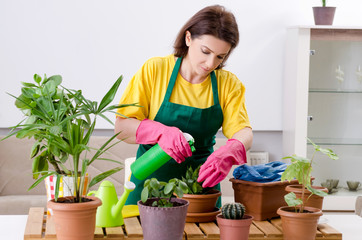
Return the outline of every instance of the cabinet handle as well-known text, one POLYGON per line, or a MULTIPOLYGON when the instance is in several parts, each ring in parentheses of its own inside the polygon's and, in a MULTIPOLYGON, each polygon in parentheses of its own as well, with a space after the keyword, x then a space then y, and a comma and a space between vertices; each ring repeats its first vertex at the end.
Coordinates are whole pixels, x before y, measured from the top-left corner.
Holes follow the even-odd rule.
POLYGON ((313 119, 313 116, 307 116, 307 120, 310 121, 314 120, 313 119))
POLYGON ((315 52, 315 50, 310 50, 310 54, 311 56, 315 55, 316 50, 315 52))

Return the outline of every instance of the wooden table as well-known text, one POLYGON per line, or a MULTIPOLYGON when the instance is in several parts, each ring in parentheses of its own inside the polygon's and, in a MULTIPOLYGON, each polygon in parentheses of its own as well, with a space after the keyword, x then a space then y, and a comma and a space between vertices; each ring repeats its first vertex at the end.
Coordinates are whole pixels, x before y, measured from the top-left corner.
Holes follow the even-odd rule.
MULTIPOLYGON (((45 213, 44 208, 30 208, 28 217, 24 234, 24 240, 56 239, 55 227, 51 217, 48 217, 45 213)), ((95 233, 95 239, 110 239, 115 240, 120 239, 139 240, 143 240, 142 229, 138 217, 124 218, 124 226, 105 229, 105 236, 102 228, 96 228, 95 233)), ((269 221, 254 221, 250 229, 249 240, 282 240, 283 236, 280 217, 269 221)), ((220 239, 219 228, 215 222, 210 222, 208 223, 186 223, 185 227, 184 236, 184 240, 191 240, 220 239)), ((319 224, 316 239, 321 240, 342 240, 342 234, 327 224, 319 224)))

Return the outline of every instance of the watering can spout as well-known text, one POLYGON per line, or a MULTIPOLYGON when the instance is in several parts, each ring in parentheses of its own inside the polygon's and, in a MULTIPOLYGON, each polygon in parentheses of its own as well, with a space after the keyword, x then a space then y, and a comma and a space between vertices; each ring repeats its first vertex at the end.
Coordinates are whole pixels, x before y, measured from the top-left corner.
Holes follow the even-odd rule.
POLYGON ((129 195, 135 188, 136 187, 134 183, 129 181, 124 184, 124 191, 122 195, 115 206, 113 206, 112 211, 112 216, 117 217, 120 215, 122 215, 122 210, 129 195))

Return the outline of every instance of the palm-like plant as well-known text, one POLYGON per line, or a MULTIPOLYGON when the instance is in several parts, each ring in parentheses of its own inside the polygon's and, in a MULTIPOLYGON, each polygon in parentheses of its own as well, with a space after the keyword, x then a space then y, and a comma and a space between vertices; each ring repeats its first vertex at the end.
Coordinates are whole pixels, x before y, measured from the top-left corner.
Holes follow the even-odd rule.
MULTIPOLYGON (((113 100, 122 80, 122 76, 118 79, 102 99, 100 103, 86 99, 80 90, 72 90, 61 86, 62 78, 58 75, 43 79, 35 73, 34 78, 35 84, 31 83, 23 83, 22 94, 18 97, 12 96, 16 98, 16 106, 24 112, 26 117, 25 120, 12 127, 12 130, 5 139, 14 135, 19 138, 34 138, 37 142, 32 146, 31 156, 33 158, 33 175, 36 181, 29 189, 33 188, 50 175, 58 175, 55 190, 55 200, 57 201, 59 192, 60 176, 63 172, 73 177, 74 189, 74 202, 82 202, 81 192, 84 186, 84 177, 86 174, 88 166, 92 164, 95 160, 105 160, 115 162, 121 165, 121 163, 111 159, 101 158, 101 155, 120 141, 111 144, 112 141, 118 134, 113 135, 108 141, 101 146, 92 157, 88 158, 82 154, 91 150, 88 144, 93 132, 95 128, 97 117, 101 117, 112 124, 114 123, 110 119, 106 117, 105 113, 110 112, 117 114, 114 110, 124 107, 137 105, 133 104, 125 105, 110 105, 113 100), (71 164, 72 169, 68 169, 65 164, 69 156, 72 158, 71 164), (54 168, 54 170, 49 170, 48 165, 49 162, 54 168), (78 179, 81 179, 79 186, 78 179), (42 177, 38 178, 41 173, 42 177)), ((116 172, 120 171, 123 167, 116 167, 100 174, 94 177, 88 186, 90 187, 116 172)))

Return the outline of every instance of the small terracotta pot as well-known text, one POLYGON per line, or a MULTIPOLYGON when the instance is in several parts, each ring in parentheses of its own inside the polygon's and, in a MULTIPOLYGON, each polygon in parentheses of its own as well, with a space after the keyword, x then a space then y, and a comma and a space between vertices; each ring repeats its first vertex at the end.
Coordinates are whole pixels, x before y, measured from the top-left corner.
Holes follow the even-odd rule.
POLYGON ((200 213, 213 212, 215 208, 217 200, 221 196, 221 192, 219 190, 213 189, 207 194, 184 194, 182 198, 188 201, 189 201, 188 213, 200 213))
POLYGON ((315 23, 315 25, 332 25, 333 23, 336 7, 313 7, 313 11, 315 23))
POLYGON ((315 240, 316 236, 318 222, 321 215, 323 215, 321 210, 316 208, 309 207, 305 207, 305 210, 310 211, 307 213, 296 213, 294 207, 282 207, 277 210, 277 213, 281 216, 283 232, 283 240, 315 240))
MULTIPOLYGON (((101 200, 96 197, 86 197, 93 201, 78 203, 63 203, 55 202, 53 199, 48 202, 48 208, 52 208, 52 218, 54 218, 55 225, 57 237, 58 240, 89 240, 94 238, 95 225, 96 219, 96 213, 98 206, 102 205, 101 200)), ((69 197, 59 198, 59 200, 64 199, 75 198, 69 195, 69 197)))
POLYGON ((253 216, 248 215, 244 215, 244 219, 226 219, 221 215, 223 214, 219 214, 218 216, 217 214, 217 221, 220 231, 220 240, 248 240, 249 236, 250 226, 252 224, 253 216))
MULTIPOLYGON (((303 201, 305 202, 305 206, 313 207, 315 208, 322 209, 324 197, 319 196, 317 195, 313 195, 310 197, 311 192, 310 191, 306 189, 305 194, 304 192, 304 197, 303 201)), ((293 192, 295 193, 297 198, 302 198, 302 186, 300 185, 288 185, 290 186, 286 186, 285 190, 288 192, 293 192)), ((328 189, 324 187, 318 186, 312 186, 312 188, 324 191, 324 192, 328 193, 328 189)))
MULTIPOLYGON (((170 201, 175 202, 182 204, 181 206, 165 208, 148 206, 140 201, 136 202, 139 208, 141 223, 143 234, 144 240, 182 240, 185 226, 185 222, 187 211, 189 204, 187 200, 176 198, 174 198, 170 201)), ((155 200, 156 199, 152 198, 147 200, 146 204, 155 200)))

